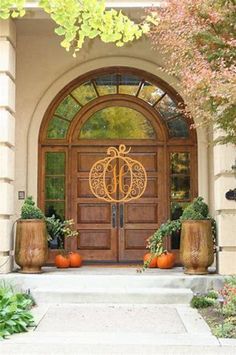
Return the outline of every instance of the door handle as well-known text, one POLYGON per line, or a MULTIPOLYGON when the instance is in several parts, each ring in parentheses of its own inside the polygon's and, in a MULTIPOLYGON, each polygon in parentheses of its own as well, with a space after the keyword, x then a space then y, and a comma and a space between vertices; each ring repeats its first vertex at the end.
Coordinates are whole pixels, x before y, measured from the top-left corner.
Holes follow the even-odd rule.
POLYGON ((120 220, 120 228, 123 228, 124 226, 124 204, 120 204, 120 214, 119 212, 120 220))
POLYGON ((116 226, 116 220, 117 216, 116 218, 117 213, 117 209, 115 204, 113 204, 112 207, 112 228, 115 228, 116 226))

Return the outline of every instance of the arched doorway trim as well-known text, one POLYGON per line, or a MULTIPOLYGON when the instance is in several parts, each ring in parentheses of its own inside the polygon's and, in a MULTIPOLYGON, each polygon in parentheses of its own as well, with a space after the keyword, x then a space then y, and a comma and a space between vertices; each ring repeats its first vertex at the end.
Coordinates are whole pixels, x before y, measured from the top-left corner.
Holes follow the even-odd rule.
MULTIPOLYGON (((37 199, 38 189, 38 145, 37 143, 41 124, 45 113, 51 102, 52 98, 56 96, 60 90, 75 78, 80 76, 92 70, 98 70, 107 66, 116 66, 118 65, 127 66, 142 70, 144 68, 148 72, 161 78, 171 86, 177 90, 179 90, 179 83, 176 78, 170 76, 162 70, 161 65, 156 62, 148 60, 146 58, 127 56, 106 56, 91 59, 79 64, 60 75, 42 94, 35 106, 35 110, 32 114, 31 121, 28 131, 27 138, 27 150, 26 154, 27 158, 26 187, 26 193, 37 199)), ((206 189, 206 181, 208 181, 209 170, 207 158, 208 154, 208 145, 205 141, 201 144, 202 138, 202 130, 197 129, 197 133, 200 144, 198 144, 198 159, 199 167, 202 161, 205 160, 204 170, 199 171, 198 181, 201 194, 208 202, 208 192, 206 189)))
MULTIPOLYGON (((81 205, 90 206, 93 201, 84 201, 89 194, 88 189, 83 197, 77 197, 80 176, 83 181, 87 179, 88 166, 79 170, 81 156, 88 157, 83 161, 87 163, 92 156, 96 157, 104 152, 104 147, 109 144, 120 144, 122 140, 104 141, 96 142, 94 147, 100 146, 99 154, 92 148, 93 144, 89 141, 83 141, 78 138, 81 127, 91 115, 107 107, 123 107, 131 108, 143 114, 150 122, 157 132, 155 141, 129 141, 129 145, 133 147, 134 154, 145 160, 149 156, 154 157, 154 165, 149 166, 150 160, 146 164, 151 170, 150 177, 156 181, 150 201, 144 196, 143 208, 147 208, 147 221, 150 221, 150 233, 169 217, 170 209, 177 204, 182 207, 191 200, 197 194, 196 167, 196 135, 194 131, 190 131, 189 127, 192 122, 179 111, 183 104, 181 97, 171 88, 161 80, 148 73, 131 68, 109 67, 100 71, 93 71, 73 81, 62 90, 53 101, 46 112, 41 127, 39 138, 39 205, 48 215, 53 211, 62 217, 73 218, 77 221, 77 211, 81 215, 81 205), (54 159, 62 168, 53 170, 51 166, 54 159), (115 76, 115 84, 106 85, 106 80, 111 81, 111 76, 115 76), (155 185, 158 181, 158 192, 155 196, 155 185), (153 220, 148 216, 153 207, 153 220), (167 103, 161 106, 167 97, 167 103), (148 204, 152 200, 152 205, 148 204), (79 200, 79 204, 75 201, 79 200)), ((91 252, 91 245, 82 244, 87 237, 83 235, 80 248, 88 250, 86 255, 93 260, 100 259, 99 254, 107 260, 115 260, 118 256, 105 251, 109 246, 98 247, 103 250, 102 254, 97 249, 91 252)), ((120 260, 133 260, 134 255, 141 256, 140 252, 133 253, 126 249, 124 240, 120 260)), ((84 232, 87 228, 83 221, 84 216, 78 219, 77 227, 84 232)), ((108 238, 104 233, 103 238, 108 238)), ((110 210, 106 210, 107 216, 110 210)))

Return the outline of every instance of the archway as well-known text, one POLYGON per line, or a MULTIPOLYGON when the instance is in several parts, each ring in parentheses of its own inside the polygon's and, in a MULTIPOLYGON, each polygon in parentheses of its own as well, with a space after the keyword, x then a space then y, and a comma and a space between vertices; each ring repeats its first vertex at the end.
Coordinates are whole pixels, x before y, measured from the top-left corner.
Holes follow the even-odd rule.
MULTIPOLYGON (((79 244, 74 239, 69 247, 75 249, 79 248, 86 260, 107 261, 139 261, 145 251, 145 241, 157 227, 169 217, 175 218, 180 211, 197 193, 197 183, 196 136, 194 131, 190 130, 191 120, 182 114, 183 100, 169 85, 159 78, 140 70, 122 67, 112 67, 88 73, 73 81, 60 92, 49 107, 42 121, 39 138, 39 191, 38 198, 40 206, 47 215, 55 213, 62 218, 73 218, 80 233, 79 244), (99 201, 91 195, 88 185, 88 173, 93 163, 104 155, 108 146, 116 146, 122 143, 132 148, 132 153, 146 168, 148 175, 147 189, 142 198, 134 203, 128 203, 121 207, 99 201)), ((176 236, 169 244, 170 249, 178 250, 180 237, 176 236)))

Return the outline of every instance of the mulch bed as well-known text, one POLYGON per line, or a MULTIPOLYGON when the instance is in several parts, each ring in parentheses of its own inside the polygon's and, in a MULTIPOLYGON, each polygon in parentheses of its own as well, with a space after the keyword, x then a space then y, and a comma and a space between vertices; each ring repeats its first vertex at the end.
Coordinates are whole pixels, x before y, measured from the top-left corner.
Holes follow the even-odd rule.
MULTIPOLYGON (((223 316, 213 307, 207 307, 209 308, 202 309, 198 309, 199 312, 207 323, 213 332, 215 326, 222 324, 227 318, 223 316)), ((231 338, 236 338, 236 316, 232 317, 230 317, 231 322, 235 325, 234 328, 234 329, 231 333, 230 339, 231 338)))

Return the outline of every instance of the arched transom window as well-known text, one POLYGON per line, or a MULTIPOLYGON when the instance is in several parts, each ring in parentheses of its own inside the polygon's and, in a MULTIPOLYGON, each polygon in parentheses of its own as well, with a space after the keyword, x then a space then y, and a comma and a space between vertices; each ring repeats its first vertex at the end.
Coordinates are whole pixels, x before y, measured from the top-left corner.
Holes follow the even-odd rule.
MULTIPOLYGON (((185 139, 189 138, 189 125, 185 117, 182 113, 183 103, 180 97, 161 81, 158 82, 153 79, 144 77, 141 73, 134 75, 123 69, 112 69, 111 73, 101 74, 94 74, 88 79, 86 78, 78 83, 71 86, 57 102, 50 114, 50 118, 47 122, 45 140, 67 140, 72 123, 75 117, 93 102, 109 99, 112 100, 112 97, 126 97, 135 98, 137 102, 146 104, 156 112, 156 114, 165 126, 168 133, 169 138, 181 138, 185 139)), ((89 137, 88 131, 85 133, 91 123, 94 128, 99 125, 99 119, 101 125, 103 124, 110 126, 115 110, 107 108, 105 110, 97 112, 87 125, 83 129, 79 138, 83 139, 88 138, 97 138, 94 130, 94 137, 89 137)), ((126 124, 127 115, 124 116, 125 110, 121 108, 115 112, 119 117, 123 116, 124 124, 126 124)), ((132 119, 135 119, 135 111, 126 111, 132 119)), ((136 138, 139 139, 144 138, 140 132, 136 138)), ((139 123, 141 119, 136 112, 136 118, 139 123)), ((108 129, 107 133, 111 133, 108 129)), ((123 122, 120 125, 121 128, 123 122)))

